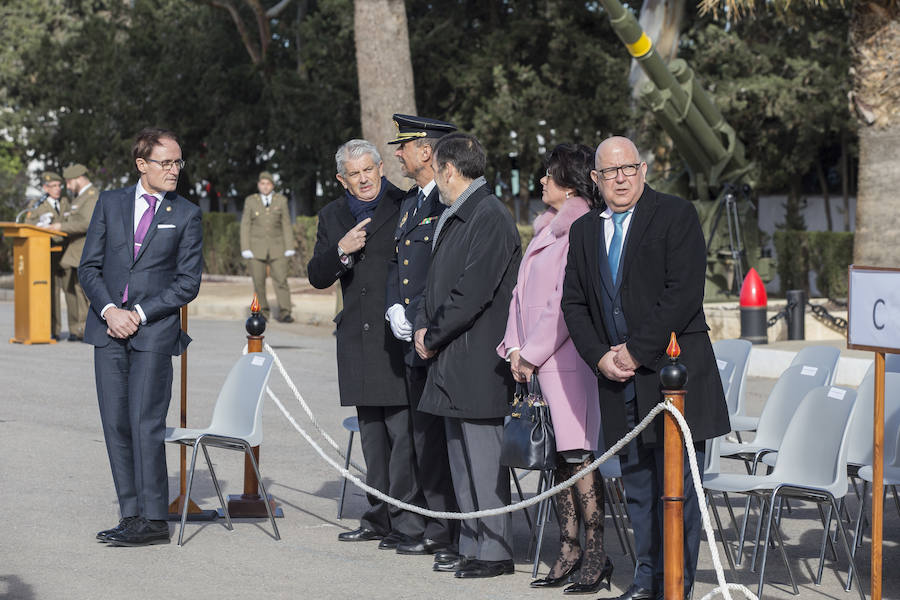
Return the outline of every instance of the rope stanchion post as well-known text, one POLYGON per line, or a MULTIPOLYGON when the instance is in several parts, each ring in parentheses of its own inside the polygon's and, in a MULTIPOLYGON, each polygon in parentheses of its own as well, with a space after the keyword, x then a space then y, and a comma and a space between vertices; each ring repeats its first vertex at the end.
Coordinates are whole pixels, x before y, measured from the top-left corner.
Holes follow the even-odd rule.
MULTIPOLYGON (((229 495, 228 502, 228 509, 231 517, 254 517, 269 518, 263 498, 259 495, 259 483, 249 457, 245 455, 243 493, 239 495, 229 495)), ((260 312, 258 298, 255 293, 250 308, 251 315, 247 320, 245 326, 247 333, 247 351, 262 353, 266 319, 260 312)), ((282 511, 276 507, 274 500, 270 494, 267 499, 274 515, 278 517, 284 516, 282 511)), ((260 446, 254 446, 251 450, 258 466, 260 459, 260 446)))
MULTIPOLYGON (((666 412, 664 419, 664 478, 663 493, 664 593, 665 600, 682 600, 684 596, 684 529, 683 525, 684 503, 684 442, 680 428, 675 418, 670 412, 666 412)), ((666 352, 669 357, 669 364, 662 368, 659 374, 664 401, 673 405, 680 413, 684 413, 685 389, 688 374, 686 367, 678 362, 680 351, 674 331, 672 332, 669 345, 666 352)))

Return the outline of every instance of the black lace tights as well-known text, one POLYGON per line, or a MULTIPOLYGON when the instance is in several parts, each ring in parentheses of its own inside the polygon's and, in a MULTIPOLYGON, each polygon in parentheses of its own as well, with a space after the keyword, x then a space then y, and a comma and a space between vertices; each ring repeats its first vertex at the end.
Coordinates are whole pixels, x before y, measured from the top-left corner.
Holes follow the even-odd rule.
MULTIPOLYGON (((549 574, 550 577, 559 577, 571 568, 583 554, 582 564, 578 579, 578 583, 588 583, 596 580, 605 562, 605 554, 603 550, 603 533, 605 498, 602 477, 596 470, 577 481, 575 485, 556 495, 556 510, 560 532, 560 548, 558 557, 549 574), (585 541, 583 553, 579 541, 579 523, 584 525, 585 541)), ((578 471, 594 461, 592 456, 580 464, 561 462, 555 472, 555 482, 559 483, 568 479, 578 471)))

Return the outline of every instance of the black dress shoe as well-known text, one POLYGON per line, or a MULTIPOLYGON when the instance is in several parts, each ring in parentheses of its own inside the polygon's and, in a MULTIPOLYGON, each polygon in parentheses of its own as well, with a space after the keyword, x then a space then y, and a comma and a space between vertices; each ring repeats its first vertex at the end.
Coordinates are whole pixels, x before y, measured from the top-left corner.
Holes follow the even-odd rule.
POLYGON ((599 590, 605 580, 607 589, 611 589, 611 577, 614 565, 607 556, 603 567, 596 579, 590 582, 584 583, 577 582, 564 589, 563 594, 591 594, 599 590))
POLYGON ((288 315, 281 317, 278 318, 277 321, 283 323, 290 323, 294 322, 294 321, 293 317, 289 314, 288 315))
POLYGON ((378 549, 385 550, 393 550, 397 548, 400 543, 411 543, 415 541, 413 538, 401 533, 392 531, 386 536, 383 539, 378 545, 378 549))
POLYGON ((471 561, 468 557, 457 555, 456 554, 452 555, 449 554, 445 556, 446 560, 436 560, 433 564, 433 570, 440 572, 455 572, 466 567, 471 561))
POLYGON ((119 523, 116 527, 98 532, 96 535, 97 540, 105 543, 109 535, 116 534, 121 532, 135 519, 139 517, 135 516, 129 516, 121 519, 119 523))
POLYGON ((653 600, 657 597, 652 591, 632 584, 625 592, 613 600, 653 600))
POLYGON ((169 528, 167 522, 162 520, 154 521, 148 520, 142 517, 136 517, 121 532, 108 535, 106 539, 107 543, 112 546, 120 546, 133 547, 160 544, 168 544, 170 540, 169 528))
POLYGON ((569 582, 570 577, 581 567, 583 556, 582 554, 573 565, 558 577, 552 577, 548 574, 545 578, 533 580, 530 584, 530 587, 536 588, 547 587, 557 587, 569 582))
POLYGON ((505 574, 513 574, 515 570, 513 560, 490 561, 480 560, 473 560, 453 574, 457 578, 484 578, 493 577, 505 574))
POLYGON ((72 342, 78 342, 83 341, 83 340, 82 336, 80 336, 73 334, 69 334, 67 340, 67 341, 72 342))
POLYGON ((372 530, 362 526, 352 531, 340 533, 338 536, 338 541, 353 542, 379 540, 384 539, 384 535, 380 534, 373 530, 372 530))
POLYGON ((451 562, 458 559, 459 555, 457 551, 452 548, 447 548, 449 549, 436 551, 434 555, 434 561, 437 563, 442 563, 451 562))
POLYGON ((435 554, 439 552, 446 552, 452 550, 452 545, 427 538, 422 540, 413 540, 398 544, 396 550, 398 554, 415 555, 422 555, 435 554))

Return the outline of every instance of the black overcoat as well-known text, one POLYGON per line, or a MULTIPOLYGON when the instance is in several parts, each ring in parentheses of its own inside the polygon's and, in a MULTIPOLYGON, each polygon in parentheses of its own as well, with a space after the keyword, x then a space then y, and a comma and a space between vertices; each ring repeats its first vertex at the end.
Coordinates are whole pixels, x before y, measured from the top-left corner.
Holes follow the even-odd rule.
POLYGON ((437 415, 468 419, 498 418, 506 415, 514 384, 508 364, 496 354, 496 347, 504 335, 510 301, 521 257, 521 242, 510 211, 484 185, 476 190, 452 217, 448 218, 439 234, 426 284, 423 305, 417 316, 415 330, 426 328, 425 347, 439 352, 429 365, 427 380, 419 410, 437 415))
MULTIPOLYGON (((667 361, 665 354, 671 332, 675 331, 681 350, 680 362, 688 368, 685 416, 696 441, 726 434, 730 429, 727 408, 702 306, 705 281, 706 261, 705 242, 696 209, 684 199, 660 193, 647 186, 636 204, 627 235, 620 269, 622 306, 629 333, 626 347, 641 366, 636 371, 634 380, 639 419, 643 418, 661 399, 658 371, 667 361)), ((562 307, 569 332, 582 358, 594 369, 611 345, 602 317, 601 244, 605 249, 601 208, 590 211, 572 225, 562 301, 562 307)), ((627 433, 624 398, 625 384, 611 381, 600 375, 598 381, 604 438, 609 446, 627 433)), ((642 435, 646 443, 655 444, 661 434, 661 417, 642 435)))
POLYGON ((342 406, 393 406, 408 405, 404 379, 403 344, 393 336, 385 319, 385 284, 389 261, 394 252, 394 233, 404 192, 383 179, 381 184, 385 187, 372 221, 366 226, 366 246, 352 255, 353 263, 350 269, 341 264, 337 249, 338 242, 356 223, 344 195, 320 209, 318 216, 317 238, 313 256, 307 265, 309 282, 316 288, 325 289, 339 279, 344 309, 335 317, 340 401, 342 406))

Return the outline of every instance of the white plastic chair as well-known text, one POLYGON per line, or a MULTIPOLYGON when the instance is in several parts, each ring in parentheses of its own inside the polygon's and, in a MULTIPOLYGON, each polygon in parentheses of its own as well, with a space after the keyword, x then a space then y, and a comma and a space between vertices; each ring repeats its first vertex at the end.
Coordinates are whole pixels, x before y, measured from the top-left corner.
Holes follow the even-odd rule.
MULTIPOLYGON (((798 405, 810 391, 825 384, 828 375, 823 369, 801 365, 790 367, 784 371, 775 384, 761 412, 755 438, 749 443, 737 443, 722 441, 719 446, 720 456, 745 460, 749 474, 755 473, 757 463, 764 454, 778 451, 788 425, 798 405)), ((739 546, 737 556, 737 564, 741 564, 745 537, 752 496, 748 496, 739 538, 739 546)))
MULTIPOLYGON (((713 343, 713 348, 720 370, 720 374, 723 378, 723 386, 729 411, 730 419, 739 421, 746 417, 757 420, 759 419, 745 414, 746 377, 749 363, 749 357, 752 347, 751 342, 741 339, 725 339, 713 343), (723 369, 722 362, 733 365, 733 369, 730 375, 724 372, 727 368, 723 369), (726 375, 728 379, 726 386, 726 375)), ((732 426, 733 431, 745 431, 748 429, 736 429, 732 426)))
POLYGON ((809 366, 826 370, 828 374, 828 380, 826 385, 833 385, 837 369, 837 365, 840 357, 840 349, 834 346, 818 345, 807 346, 800 350, 791 362, 791 366, 802 365, 809 366))
MULTIPOLYGON (((827 519, 823 517, 826 534, 829 529, 832 515, 837 514, 836 499, 844 496, 848 488, 846 458, 847 454, 849 425, 854 413, 856 392, 845 388, 833 387, 820 387, 809 392, 803 399, 791 418, 780 447, 779 458, 772 472, 767 475, 721 473, 711 476, 703 483, 706 489, 719 492, 743 493, 759 497, 765 504, 760 518, 766 517, 765 538, 761 545, 763 550, 757 596, 761 597, 765 581, 765 570, 769 544, 773 531, 773 516, 785 497, 793 497, 818 503, 820 511, 823 503, 829 507, 827 519)), ((836 519, 852 574, 856 572, 853 555, 842 519, 836 519)), ((776 523, 774 535, 791 580, 794 594, 799 594, 776 523)), ((857 586, 861 600, 866 600, 862 590, 857 586)))
POLYGON ((231 519, 206 448, 208 446, 243 451, 248 458, 255 472, 276 540, 280 537, 257 463, 251 449, 262 443, 262 423, 263 395, 273 364, 273 356, 262 353, 248 353, 240 358, 228 374, 217 398, 210 425, 204 429, 166 428, 165 442, 193 446, 191 461, 178 541, 178 546, 182 545, 197 456, 198 447, 202 449, 213 483, 224 513, 228 530, 233 530, 231 519))

